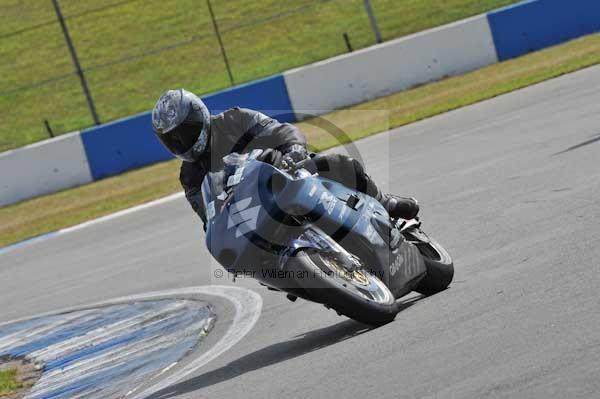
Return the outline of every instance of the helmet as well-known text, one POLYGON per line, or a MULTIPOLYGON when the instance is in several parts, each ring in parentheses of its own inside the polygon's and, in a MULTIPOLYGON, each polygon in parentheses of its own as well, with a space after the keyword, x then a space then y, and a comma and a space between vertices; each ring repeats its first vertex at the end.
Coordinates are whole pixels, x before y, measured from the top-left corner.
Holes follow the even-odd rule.
POLYGON ((155 106, 152 113, 152 122, 154 133, 164 146, 175 156, 185 161, 194 162, 207 150, 208 146, 210 126, 210 114, 206 106, 198 96, 183 89, 169 90, 162 94, 155 106))

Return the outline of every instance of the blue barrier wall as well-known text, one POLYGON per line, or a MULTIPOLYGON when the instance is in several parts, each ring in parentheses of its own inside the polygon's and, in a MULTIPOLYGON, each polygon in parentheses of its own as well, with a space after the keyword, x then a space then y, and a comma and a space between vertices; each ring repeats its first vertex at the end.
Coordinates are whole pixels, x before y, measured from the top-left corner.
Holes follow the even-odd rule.
MULTIPOLYGON (((125 171, 173 158, 153 136, 151 125, 151 112, 141 114, 89 129, 82 133, 82 139, 92 175, 95 180, 121 173, 125 171)), ((235 106, 245 107, 259 110, 286 122, 293 122, 293 115, 287 89, 282 76, 275 76, 204 96, 204 100, 211 112, 218 113, 235 106)))
POLYGON ((121 173, 125 171, 172 158, 171 154, 165 149, 153 135, 151 124, 151 113, 145 113, 89 129, 82 133, 82 140, 92 175, 93 179, 96 180, 121 173))
POLYGON ((505 60, 561 43, 578 37, 600 31, 600 0, 531 0, 511 6, 489 13, 488 18, 499 60, 505 60))
POLYGON ((282 122, 294 122, 292 108, 286 85, 282 75, 278 75, 269 78, 263 79, 205 96, 201 97, 212 113, 219 113, 228 109, 234 106, 238 106, 258 110, 270 116, 275 117, 282 122))

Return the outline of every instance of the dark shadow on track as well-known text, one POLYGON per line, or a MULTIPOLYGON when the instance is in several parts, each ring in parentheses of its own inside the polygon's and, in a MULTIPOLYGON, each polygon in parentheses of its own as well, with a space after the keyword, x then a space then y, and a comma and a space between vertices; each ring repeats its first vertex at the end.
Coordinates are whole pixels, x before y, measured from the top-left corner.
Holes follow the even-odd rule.
POLYGON ((588 140, 585 141, 581 143, 570 147, 564 150, 554 154, 552 155, 558 155, 569 152, 576 149, 589 145, 598 141, 600 141, 600 134, 596 134, 592 139, 588 140))
MULTIPOLYGON (((375 328, 348 319, 333 325, 298 335, 287 341, 274 344, 261 349, 235 360, 220 368, 171 386, 150 396, 149 399, 164 399, 187 393, 193 392, 237 377, 245 373, 288 360, 360 335, 375 328)), ((402 309, 406 309, 423 297, 419 296, 404 302, 402 309)))

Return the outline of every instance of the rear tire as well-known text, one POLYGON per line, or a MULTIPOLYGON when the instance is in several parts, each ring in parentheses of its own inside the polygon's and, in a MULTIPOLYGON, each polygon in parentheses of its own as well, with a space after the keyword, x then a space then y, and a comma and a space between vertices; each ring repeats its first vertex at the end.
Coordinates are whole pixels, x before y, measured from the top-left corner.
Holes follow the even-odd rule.
POLYGON ((310 297, 346 316, 362 323, 377 326, 392 322, 398 312, 394 297, 387 287, 376 277, 365 271, 363 275, 369 279, 369 283, 380 291, 380 296, 375 299, 368 299, 356 286, 346 282, 339 275, 328 275, 325 270, 331 270, 324 260, 320 252, 312 252, 300 251, 294 256, 288 260, 287 269, 296 273, 308 273, 311 277, 307 279, 297 278, 296 282, 307 291, 310 297))
POLYGON ((427 296, 435 294, 446 289, 452 281, 454 273, 453 261, 447 251, 438 243, 430 238, 428 243, 422 242, 415 243, 423 258, 427 269, 426 275, 418 284, 414 290, 417 292, 427 296))

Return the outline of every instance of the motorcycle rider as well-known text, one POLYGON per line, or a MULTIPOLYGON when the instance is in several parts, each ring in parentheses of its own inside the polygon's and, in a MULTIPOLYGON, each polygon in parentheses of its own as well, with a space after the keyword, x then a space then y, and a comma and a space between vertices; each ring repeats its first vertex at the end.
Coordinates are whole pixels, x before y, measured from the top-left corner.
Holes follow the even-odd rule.
POLYGON ((277 167, 290 166, 311 156, 319 174, 374 197, 385 207, 391 217, 409 219, 415 218, 420 208, 416 200, 382 193, 358 161, 342 154, 308 154, 305 137, 299 129, 291 124, 282 123, 259 112, 243 108, 235 107, 217 115, 211 115, 208 109, 201 99, 192 93, 183 89, 167 91, 161 95, 152 112, 152 124, 156 137, 175 156, 183 160, 180 172, 180 181, 184 189, 186 198, 194 210, 206 225, 206 215, 201 193, 202 182, 207 172, 220 170, 223 166, 222 157, 234 152, 245 153, 257 149, 264 149, 258 159, 272 164, 277 167))

